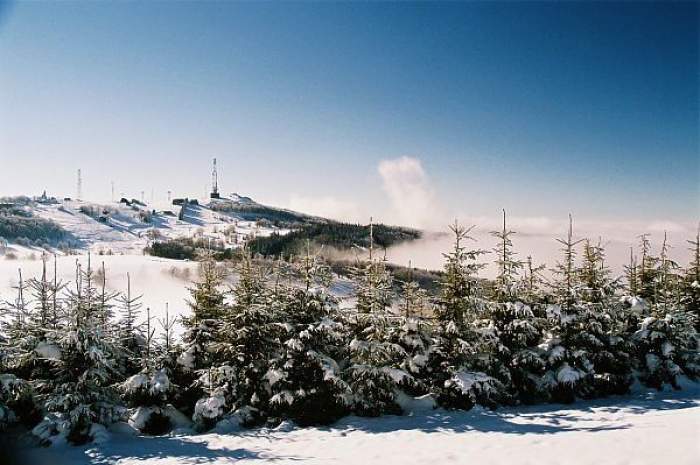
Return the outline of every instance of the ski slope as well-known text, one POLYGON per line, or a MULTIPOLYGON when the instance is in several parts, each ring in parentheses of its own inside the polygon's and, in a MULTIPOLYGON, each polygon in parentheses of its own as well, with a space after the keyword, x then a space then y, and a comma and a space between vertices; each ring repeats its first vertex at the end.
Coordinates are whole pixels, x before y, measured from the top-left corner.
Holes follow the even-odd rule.
POLYGON ((100 464, 136 465, 253 464, 365 465, 488 464, 584 465, 661 464, 688 465, 697 464, 700 457, 700 393, 696 385, 689 385, 687 390, 672 393, 644 392, 633 396, 578 403, 572 406, 540 406, 486 411, 452 412, 432 409, 428 402, 410 401, 408 415, 400 417, 390 416, 373 419, 350 417, 330 427, 316 428, 297 428, 287 422, 274 429, 259 429, 197 435, 186 432, 159 437, 138 437, 125 431, 124 425, 116 427, 106 442, 82 447, 59 446, 49 449, 33 449, 21 457, 23 463, 67 465, 100 464))

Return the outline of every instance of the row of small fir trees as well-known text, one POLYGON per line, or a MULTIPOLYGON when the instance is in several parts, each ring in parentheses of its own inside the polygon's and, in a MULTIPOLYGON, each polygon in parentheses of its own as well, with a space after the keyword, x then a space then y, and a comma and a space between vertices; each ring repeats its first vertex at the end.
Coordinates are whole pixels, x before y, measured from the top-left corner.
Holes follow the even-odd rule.
POLYGON ((530 259, 518 260, 504 216, 503 229, 492 233, 498 243, 492 252, 498 272, 494 281, 479 278, 485 252, 471 247, 470 229, 453 224, 454 246, 446 256, 438 296, 430 296, 413 281, 394 283, 383 261, 371 253, 352 270, 355 284, 350 306, 341 304, 330 290, 332 274, 320 258, 309 253, 294 261, 269 263, 244 252, 232 265, 222 265, 203 253, 199 279, 190 287, 190 315, 181 321, 185 333, 176 337, 173 318, 153 319, 129 289, 119 294, 107 290, 105 269, 77 263, 74 282, 64 283, 48 273, 45 259, 42 276, 25 281, 20 276, 16 300, 5 303, 0 343, 0 428, 29 430, 45 444, 66 441, 77 444, 106 437, 106 426, 125 420, 145 434, 161 434, 184 425, 202 431, 276 423, 288 419, 300 425, 329 424, 349 413, 365 416, 402 413, 402 396, 432 396, 443 408, 454 409, 569 401, 626 393, 635 382, 659 389, 669 385, 677 389, 683 376, 695 380, 700 374, 698 350, 698 310, 700 306, 700 234, 691 243, 692 259, 685 269, 670 259, 665 239, 659 254, 653 256, 648 236, 641 236, 640 256, 631 258, 624 280, 615 278, 607 266, 602 243, 574 240, 571 226, 561 244, 562 256, 549 277, 530 259))

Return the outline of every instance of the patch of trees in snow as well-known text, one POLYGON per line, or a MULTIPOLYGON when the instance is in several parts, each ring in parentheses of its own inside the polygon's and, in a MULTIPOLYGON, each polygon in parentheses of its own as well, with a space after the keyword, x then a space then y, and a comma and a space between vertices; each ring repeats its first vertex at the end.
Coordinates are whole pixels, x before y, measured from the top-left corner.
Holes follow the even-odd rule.
POLYGON ((499 243, 493 250, 499 272, 494 282, 479 278, 483 250, 470 248, 469 229, 453 224, 454 246, 447 254, 438 297, 429 296, 409 278, 400 284, 399 296, 385 262, 372 256, 354 266, 354 308, 342 310, 329 290, 332 275, 324 261, 308 253, 291 262, 257 261, 248 251, 230 265, 218 264, 210 253, 201 256, 199 279, 189 287, 191 315, 181 321, 186 332, 176 340, 171 319, 154 321, 147 312, 142 325, 140 297, 131 295, 130 284, 122 295, 106 291, 105 270, 77 264, 74 283, 60 282, 44 270, 42 276, 18 282, 16 299, 4 303, 0 344, 0 428, 23 426, 45 444, 67 441, 77 444, 106 438, 106 426, 123 421, 145 434, 160 434, 181 427, 221 431, 291 420, 300 425, 329 424, 347 414, 370 416, 402 413, 402 398, 428 395, 444 408, 463 409, 549 402, 567 402, 628 392, 635 381, 660 389, 668 385, 678 388, 681 376, 696 380, 700 373, 697 330, 700 298, 700 236, 691 242, 693 257, 685 270, 668 258, 666 245, 653 257, 646 235, 641 239, 641 260, 632 259, 624 280, 611 277, 602 245, 573 239, 572 229, 562 241, 562 257, 550 282, 530 259, 518 260, 504 216, 504 229, 492 233, 499 243), (224 277, 233 270, 237 276, 236 284, 227 289, 224 277))

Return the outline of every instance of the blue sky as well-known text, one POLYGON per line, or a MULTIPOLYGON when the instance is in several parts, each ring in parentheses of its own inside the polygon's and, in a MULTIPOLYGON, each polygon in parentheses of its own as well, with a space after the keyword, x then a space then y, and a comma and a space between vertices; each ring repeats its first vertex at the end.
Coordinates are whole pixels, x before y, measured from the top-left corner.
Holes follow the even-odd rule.
POLYGON ((209 180, 210 158, 218 157, 224 192, 237 191, 267 202, 350 219, 373 215, 391 222, 422 223, 410 217, 412 206, 400 203, 409 197, 421 216, 496 216, 503 206, 517 216, 562 218, 570 211, 580 218, 694 222, 700 218, 700 168, 698 138, 698 3, 458 3, 322 4, 126 2, 2 3, 0 17, 0 195, 48 190, 65 196, 75 193, 75 170, 82 168, 85 198, 109 199, 112 179, 120 191, 136 197, 142 189, 164 198, 166 191, 201 196, 209 180), (379 171, 383 160, 391 169, 379 171))

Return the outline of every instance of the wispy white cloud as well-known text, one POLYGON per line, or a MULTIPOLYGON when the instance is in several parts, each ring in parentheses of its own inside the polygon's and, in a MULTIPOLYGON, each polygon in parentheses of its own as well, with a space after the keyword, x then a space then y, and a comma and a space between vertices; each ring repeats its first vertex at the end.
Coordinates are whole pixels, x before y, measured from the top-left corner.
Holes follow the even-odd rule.
POLYGON ((382 188, 388 196, 392 209, 387 218, 390 222, 421 228, 430 228, 441 225, 446 215, 437 199, 429 178, 424 169, 420 160, 416 158, 404 156, 399 158, 383 160, 378 164, 378 171, 382 179, 382 188))

